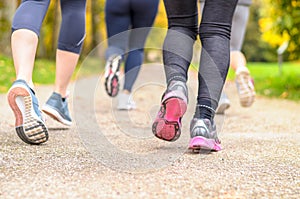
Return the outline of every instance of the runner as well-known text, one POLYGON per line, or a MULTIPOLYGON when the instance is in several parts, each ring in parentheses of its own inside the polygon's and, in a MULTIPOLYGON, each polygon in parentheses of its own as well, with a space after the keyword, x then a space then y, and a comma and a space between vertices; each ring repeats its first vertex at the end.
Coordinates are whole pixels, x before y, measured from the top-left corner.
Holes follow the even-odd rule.
MULTIPOLYGON (((216 151, 221 150, 220 142, 218 138, 214 121, 214 117, 215 113, 228 70, 230 58, 230 35, 232 18, 238 0, 208 0, 204 6, 202 18, 199 29, 199 34, 202 45, 199 73, 198 74, 199 83, 196 111, 191 122, 190 130, 191 138, 189 146, 190 149, 204 149, 216 151)), ((193 46, 198 34, 198 17, 197 0, 184 1, 178 0, 164 0, 168 21, 169 30, 165 39, 163 50, 164 64, 167 83, 167 88, 162 97, 161 107, 153 124, 152 129, 156 137, 168 141, 175 141, 180 136, 181 130, 181 120, 187 108, 188 98, 188 93, 186 83, 188 78, 187 74, 192 56, 193 52, 193 46)))
MULTIPOLYGON (((32 74, 41 26, 49 6, 50 0, 23 0, 15 13, 12 25, 12 31, 11 42, 12 52, 16 74, 16 80, 12 85, 8 93, 8 102, 14 113, 16 121, 15 126, 18 136, 25 142, 31 144, 40 144, 48 140, 48 131, 40 110, 38 100, 34 91, 34 84, 32 80, 32 74)), ((86 0, 61 0, 62 20, 58 42, 58 48, 56 54, 56 78, 54 92, 49 99, 46 104, 44 111, 49 114, 62 123, 68 125, 72 124, 68 109, 66 90, 72 74, 77 63, 85 35, 85 12, 86 0)))
POLYGON ((135 109, 136 105, 132 98, 131 94, 132 88, 136 80, 143 61, 144 51, 144 45, 148 35, 150 28, 152 25, 156 16, 158 8, 159 0, 144 1, 138 0, 106 0, 105 15, 108 40, 108 48, 106 51, 105 86, 108 95, 112 97, 118 96, 119 88, 119 72, 121 63, 124 59, 125 65, 125 80, 123 89, 118 98, 118 103, 117 108, 120 110, 126 110, 135 109), (128 31, 132 29, 136 29, 133 31, 128 31), (137 29, 138 28, 146 28, 144 29, 137 29))

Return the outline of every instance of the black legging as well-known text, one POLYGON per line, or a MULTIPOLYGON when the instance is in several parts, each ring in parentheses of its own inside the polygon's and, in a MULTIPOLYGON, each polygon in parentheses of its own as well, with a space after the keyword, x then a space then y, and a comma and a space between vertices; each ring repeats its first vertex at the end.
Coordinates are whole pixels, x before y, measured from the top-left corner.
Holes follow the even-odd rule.
MULTIPOLYGON (((202 20, 199 29, 199 33, 202 45, 199 73, 198 75, 199 83, 198 95, 197 100, 198 108, 202 109, 201 114, 209 112, 209 116, 213 116, 213 110, 216 110, 222 89, 227 75, 230 58, 230 36, 232 19, 237 0, 207 0, 203 11, 202 20)), ((178 0, 164 0, 166 10, 168 18, 169 30, 165 39, 163 55, 167 82, 169 84, 171 80, 187 81, 187 73, 193 53, 193 46, 198 34, 198 17, 197 0, 190 0, 186 1, 178 0)), ((196 110, 196 115, 199 114, 196 110)))
MULTIPOLYGON (((76 53, 76 55, 80 53, 85 35, 85 18, 86 0, 60 0, 61 6, 62 16, 62 20, 58 42, 58 49, 76 53)), ((20 29, 26 29, 30 30, 34 32, 39 36, 42 23, 49 6, 50 0, 22 0, 21 4, 18 8, 15 14, 12 25, 12 31, 20 29)))

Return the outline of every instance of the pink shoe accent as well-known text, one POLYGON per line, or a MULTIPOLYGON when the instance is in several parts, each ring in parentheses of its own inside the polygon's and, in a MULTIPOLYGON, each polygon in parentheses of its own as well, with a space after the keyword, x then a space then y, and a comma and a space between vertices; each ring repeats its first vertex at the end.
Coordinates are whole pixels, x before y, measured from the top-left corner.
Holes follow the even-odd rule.
POLYGON ((112 92, 112 97, 116 96, 117 95, 119 90, 119 86, 118 77, 116 76, 114 76, 112 80, 111 86, 112 92))
POLYGON ((159 112, 154 123, 153 122, 152 130, 155 136, 161 139, 168 141, 174 141, 178 139, 181 133, 181 119, 185 112, 186 112, 187 106, 187 102, 181 99, 176 97, 172 97, 168 99, 166 95, 165 97, 163 98, 168 100, 163 100, 160 111, 159 112))
POLYGON ((189 149, 196 150, 204 149, 205 150, 220 151, 222 149, 220 143, 216 142, 216 140, 212 139, 208 139, 204 137, 200 136, 196 136, 191 139, 189 145, 189 149))
MULTIPOLYGON (((8 93, 8 101, 10 106, 14 113, 16 121, 15 122, 15 127, 18 127, 23 125, 23 121, 24 119, 21 111, 19 107, 16 102, 16 98, 19 96, 24 97, 28 97, 30 100, 30 95, 28 91, 25 88, 21 87, 15 87, 11 89, 10 89, 8 93)), ((29 105, 31 104, 31 99, 30 102, 29 105)), ((31 107, 30 108, 31 110, 31 107)))

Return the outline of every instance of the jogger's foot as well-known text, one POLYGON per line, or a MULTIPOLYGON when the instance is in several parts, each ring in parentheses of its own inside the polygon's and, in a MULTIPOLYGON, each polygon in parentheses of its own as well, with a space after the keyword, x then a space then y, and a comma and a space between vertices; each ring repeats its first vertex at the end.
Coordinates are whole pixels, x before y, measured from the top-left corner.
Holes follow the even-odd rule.
POLYGON ((59 93, 53 92, 49 99, 47 101, 45 105, 43 106, 42 111, 54 119, 61 123, 65 125, 70 126, 72 125, 72 121, 69 113, 67 99, 63 100, 61 95, 59 93))
POLYGON ((117 109, 120 110, 127 110, 136 109, 136 104, 132 98, 132 95, 130 94, 124 93, 120 93, 118 97, 118 104, 117 109))
POLYGON ((178 139, 181 133, 181 120, 185 112, 186 112, 188 99, 187 98, 188 94, 186 84, 180 81, 172 81, 163 96, 160 109, 152 126, 152 131, 157 138, 169 141, 174 141, 178 139))
POLYGON ((201 149, 211 151, 220 151, 221 149, 221 144, 217 136, 216 126, 210 123, 212 122, 208 119, 203 119, 193 118, 190 125, 190 129, 191 139, 189 145, 189 149, 196 150, 196 151, 201 149))
POLYGON ((38 100, 33 91, 24 80, 16 80, 8 92, 8 101, 10 106, 14 113, 16 119, 15 124, 16 131, 18 135, 25 143, 32 144, 40 144, 46 142, 48 139, 48 131, 43 120, 41 112, 39 108, 38 100))
POLYGON ((120 66, 122 58, 121 56, 112 56, 107 60, 105 68, 105 87, 106 91, 109 96, 114 97, 118 94, 119 90, 120 83, 119 82, 119 74, 120 66))
POLYGON ((253 82, 251 78, 249 70, 245 67, 239 67, 236 72, 236 83, 240 100, 240 102, 241 106, 246 107, 248 107, 252 105, 255 99, 255 90, 253 82))
POLYGON ((230 106, 230 102, 227 96, 223 90, 219 101, 219 102, 216 112, 216 114, 223 114, 225 113, 225 109, 226 111, 230 106))

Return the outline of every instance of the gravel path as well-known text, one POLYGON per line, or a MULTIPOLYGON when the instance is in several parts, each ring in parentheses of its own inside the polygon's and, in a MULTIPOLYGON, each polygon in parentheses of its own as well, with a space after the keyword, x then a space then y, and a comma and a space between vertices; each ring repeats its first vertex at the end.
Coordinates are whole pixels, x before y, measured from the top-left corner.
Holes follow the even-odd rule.
MULTIPOLYGON (((75 124, 70 128, 66 128, 48 117, 47 121, 50 137, 48 142, 40 146, 31 146, 24 143, 18 138, 14 130, 14 120, 13 113, 8 107, 5 95, 0 95, 1 120, 0 125, 0 198, 300 198, 300 128, 299 121, 300 103, 277 99, 269 99, 258 96, 252 108, 242 108, 239 104, 235 85, 229 82, 225 87, 231 101, 231 107, 224 116, 217 116, 219 135, 224 149, 217 153, 208 153, 193 154, 187 150, 189 124, 193 111, 196 75, 192 73, 189 81, 190 89, 190 105, 187 113, 183 119, 183 133, 179 140, 173 143, 168 143, 155 139, 151 132, 151 122, 158 109, 160 97, 164 89, 162 67, 158 65, 143 66, 134 94, 134 98, 138 106, 137 110, 129 112, 115 110, 116 100, 106 96, 102 87, 103 78, 98 85, 98 77, 83 78, 72 85, 73 90, 71 97, 71 110, 75 124)), ((41 104, 45 102, 52 90, 52 86, 37 86, 37 94, 41 104)))

